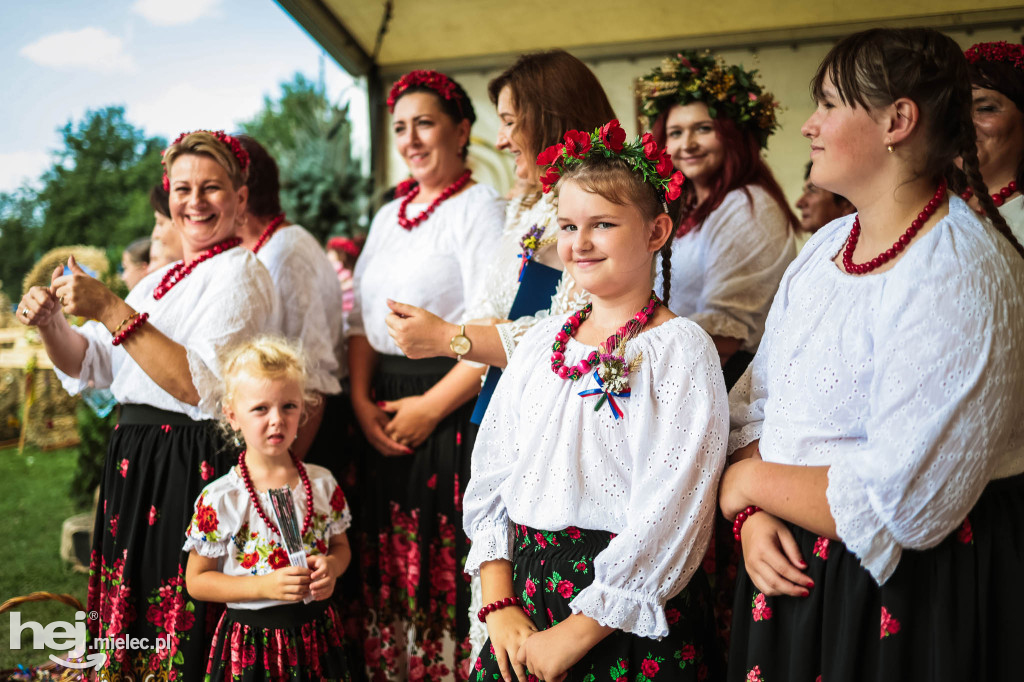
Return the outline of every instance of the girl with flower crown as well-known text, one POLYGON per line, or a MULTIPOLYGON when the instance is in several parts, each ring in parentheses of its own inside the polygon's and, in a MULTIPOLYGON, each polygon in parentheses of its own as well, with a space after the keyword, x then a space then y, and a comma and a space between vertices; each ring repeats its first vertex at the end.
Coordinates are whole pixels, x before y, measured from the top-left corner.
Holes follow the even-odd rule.
POLYGON ((777 126, 775 115, 778 103, 755 82, 756 71, 747 71, 737 65, 728 65, 709 53, 686 51, 665 59, 661 66, 638 81, 643 110, 652 131, 643 137, 648 148, 663 147, 688 181, 683 189, 682 215, 673 246, 672 310, 699 323, 714 339, 724 370, 727 388, 736 382, 757 349, 764 330, 765 318, 783 273, 796 254, 795 232, 799 224, 761 153, 777 126))
MULTIPOLYGON (((1019 241, 1024 239, 1024 131, 1024 45, 1001 42, 975 44, 966 51, 972 85, 974 121, 977 132, 979 171, 985 184, 991 189, 993 201, 1019 241)), ((968 203, 976 210, 981 206, 968 190, 961 195, 967 197, 968 203)))
POLYGON ((310 404, 323 399, 311 388, 304 358, 285 339, 257 337, 227 351, 222 359, 224 426, 243 440, 246 447, 226 474, 204 487, 195 504, 195 512, 185 533, 184 551, 189 552, 185 582, 190 595, 212 602, 228 603, 213 635, 205 679, 242 682, 258 680, 346 680, 350 678, 341 644, 342 622, 330 601, 337 579, 347 569, 351 555, 345 531, 350 523, 350 511, 343 492, 327 468, 303 463, 292 450, 310 404), (293 536, 281 525, 286 512, 271 495, 282 487, 291 491, 293 536), (291 553, 298 554, 301 566, 290 562, 291 553), (292 536, 292 547, 284 539, 292 536))
POLYGON ((610 124, 592 134, 570 130, 563 143, 542 153, 540 159, 551 165, 542 180, 558 189, 558 254, 573 278, 591 294, 591 302, 568 318, 545 318, 525 334, 501 379, 479 430, 465 502, 465 528, 472 542, 465 570, 481 577, 485 606, 477 616, 486 622, 489 636, 470 680, 515 679, 702 679, 716 671, 716 652, 706 580, 698 568, 710 535, 717 479, 723 465, 727 422, 726 395, 712 341, 696 323, 673 315, 652 289, 657 254, 667 261, 682 177, 660 153, 657 165, 646 158, 640 141, 627 144, 610 124))
POLYGON ((277 299, 270 276, 252 253, 239 247, 235 233, 245 211, 248 158, 235 139, 221 132, 198 131, 181 135, 164 153, 171 218, 183 241, 184 259, 149 274, 122 300, 69 259, 67 275, 58 267, 50 287, 32 287, 19 304, 18 319, 36 327, 66 389, 73 394, 88 386, 109 387, 122 409, 108 448, 100 489, 101 503, 95 526, 87 607, 100 618, 88 621, 91 635, 120 641, 170 639, 170 648, 140 650, 120 646, 109 653, 101 678, 141 679, 149 675, 189 680, 200 679, 205 668, 207 604, 191 598, 184 588, 185 555, 181 551, 181 535, 192 514, 192 503, 205 483, 228 470, 225 445, 213 422, 220 393, 220 350, 261 332, 272 332, 277 299), (99 323, 73 329, 62 313, 94 319, 99 323))
POLYGON ((1019 678, 1019 648, 1024 632, 1018 613, 1024 597, 1024 403, 1024 253, 998 212, 979 174, 967 63, 954 40, 930 29, 875 29, 844 38, 828 53, 811 84, 818 108, 801 129, 811 146, 813 184, 849 198, 859 213, 835 220, 815 234, 782 279, 757 356, 730 396, 732 462, 721 479, 720 506, 742 545, 729 663, 729 680, 921 680, 950 681, 1019 678), (957 156, 988 220, 980 219, 947 185, 957 156))
POLYGON ((366 596, 370 611, 364 650, 372 678, 440 680, 460 666, 468 668, 469 582, 459 579, 459 568, 469 547, 461 528, 461 499, 469 474, 470 449, 464 439, 483 370, 448 358, 409 359, 388 335, 389 300, 407 301, 445 317, 461 317, 500 236, 504 203, 492 187, 474 183, 465 160, 475 113, 468 95, 455 81, 436 71, 413 71, 396 81, 388 98, 395 144, 413 176, 400 189, 398 198, 382 207, 375 216, 354 274, 355 303, 348 319, 349 367, 352 409, 371 447, 359 476, 369 507, 358 522, 363 538, 366 596))

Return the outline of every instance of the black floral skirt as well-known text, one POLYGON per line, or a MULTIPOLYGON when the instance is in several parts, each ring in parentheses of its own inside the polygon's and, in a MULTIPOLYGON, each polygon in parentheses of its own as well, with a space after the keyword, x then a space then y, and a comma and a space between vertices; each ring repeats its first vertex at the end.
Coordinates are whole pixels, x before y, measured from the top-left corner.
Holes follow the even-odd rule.
POLYGON ((206 682, 257 682, 287 680, 294 682, 329 680, 350 680, 342 646, 342 623, 330 603, 325 601, 275 606, 259 610, 227 609, 216 628, 205 676, 206 682))
MULTIPOLYGON (((469 624, 470 582, 463 570, 469 544, 462 528, 462 498, 470 472, 472 400, 438 423, 432 435, 409 456, 385 457, 370 448, 362 471, 364 495, 361 548, 366 602, 370 606, 364 652, 370 679, 423 680, 467 679, 469 663, 469 624)), ((374 384, 376 400, 390 400, 422 394, 436 384, 456 363, 447 359, 409 360, 401 357, 381 356, 374 384)))
POLYGON ((755 588, 741 564, 734 610, 728 677, 729 681, 772 682, 778 680, 849 682, 925 680, 932 682, 957 682, 1022 679, 1018 648, 1024 640, 1024 622, 1020 617, 1024 598, 1024 474, 991 482, 962 525, 936 547, 922 551, 904 550, 895 573, 880 587, 845 545, 791 526, 814 584, 808 598, 766 597, 755 588))
MULTIPOLYGON (((659 641, 619 631, 607 637, 568 671, 567 682, 655 682, 685 680, 720 680, 725 663, 721 658, 715 633, 707 581, 703 572, 698 570, 683 591, 664 605, 670 633, 659 641)), ((569 604, 576 595, 594 581, 593 558, 608 545, 614 534, 605 531, 585 530, 571 527, 558 531, 542 531, 519 525, 515 528, 513 583, 515 594, 523 601, 523 609, 539 629, 544 630, 571 616, 569 604)), ((475 663, 470 678, 475 682, 493 682, 501 678, 495 654, 488 639, 475 663)), ((537 678, 530 673, 529 682, 536 682, 537 678)))
POLYGON ((142 680, 153 674, 159 679, 184 680, 200 679, 205 671, 209 640, 223 607, 190 599, 184 584, 187 553, 182 552, 186 529, 193 515, 193 505, 203 487, 228 471, 231 464, 216 426, 211 422, 196 422, 181 414, 141 405, 124 405, 109 445, 102 478, 100 504, 95 523, 88 595, 88 611, 98 613, 98 619, 87 619, 90 635, 118 640, 128 637, 148 642, 148 648, 113 648, 99 677, 103 680, 142 680))

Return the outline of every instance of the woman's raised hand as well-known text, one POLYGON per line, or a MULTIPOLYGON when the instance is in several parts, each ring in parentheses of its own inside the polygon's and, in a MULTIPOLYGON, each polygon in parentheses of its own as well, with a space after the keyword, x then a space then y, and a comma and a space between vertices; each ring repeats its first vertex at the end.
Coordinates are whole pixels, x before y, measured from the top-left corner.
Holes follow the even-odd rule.
MULTIPOLYGON (((19 303, 15 316, 22 324, 41 327, 46 326, 54 320, 54 315, 58 315, 61 311, 61 306, 58 297, 52 292, 52 287, 34 286, 27 291, 19 303)), ((51 277, 51 281, 56 280, 63 273, 63 268, 58 266, 51 277)))
POLYGON ((387 304, 392 311, 385 319, 389 334, 404 354, 411 359, 418 359, 451 355, 449 344, 451 340, 458 332, 458 327, 448 322, 424 309, 388 299, 387 304))
POLYGON ((66 275, 55 272, 50 289, 63 308, 64 312, 90 319, 102 320, 106 311, 121 300, 100 281, 86 273, 71 256, 68 260, 67 266, 70 273, 66 275))

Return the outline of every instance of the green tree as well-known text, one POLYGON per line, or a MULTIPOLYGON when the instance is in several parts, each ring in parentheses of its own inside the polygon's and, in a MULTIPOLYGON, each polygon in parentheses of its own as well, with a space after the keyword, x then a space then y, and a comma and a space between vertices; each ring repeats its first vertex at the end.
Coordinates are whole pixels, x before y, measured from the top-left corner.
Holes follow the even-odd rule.
POLYGON ((353 157, 351 143, 351 127, 347 105, 340 106, 329 101, 323 88, 297 73, 292 80, 281 85, 282 96, 275 101, 265 96, 263 110, 255 117, 241 126, 243 131, 260 142, 277 161, 281 178, 281 200, 283 208, 291 220, 304 226, 322 242, 330 235, 352 235, 366 231, 365 212, 368 204, 369 182, 362 174, 358 160, 353 157))
POLYGON ((24 188, 12 193, 0 193, 0 243, 4 244, 0 251, 0 282, 2 282, 3 291, 12 302, 20 301, 22 293, 22 280, 34 262, 41 254, 33 246, 34 235, 39 223, 34 193, 31 189, 24 188))
POLYGON ((166 141, 148 137, 125 119, 124 108, 111 106, 87 112, 81 121, 67 124, 60 130, 64 147, 57 152, 54 166, 42 177, 42 187, 36 197, 38 208, 44 216, 31 244, 37 254, 56 246, 81 243, 117 251, 132 240, 148 234, 152 226, 152 211, 148 203, 148 191, 161 176, 161 153, 166 141))

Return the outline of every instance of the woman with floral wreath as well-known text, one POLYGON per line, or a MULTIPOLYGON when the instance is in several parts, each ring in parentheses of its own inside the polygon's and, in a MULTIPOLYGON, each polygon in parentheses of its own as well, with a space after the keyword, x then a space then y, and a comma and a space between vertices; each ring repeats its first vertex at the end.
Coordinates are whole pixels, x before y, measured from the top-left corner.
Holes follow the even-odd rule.
MULTIPOLYGON (((565 315, 585 305, 590 297, 577 286, 558 258, 554 247, 558 232, 556 194, 542 191, 540 166, 535 162, 539 151, 562 142, 566 130, 591 130, 616 117, 598 79, 584 63, 561 49, 519 56, 516 62, 489 83, 488 92, 501 121, 495 146, 513 155, 516 179, 530 189, 508 202, 503 233, 487 274, 461 321, 468 322, 463 332, 460 325, 410 305, 396 303, 387 321, 392 338, 409 357, 455 357, 450 340, 461 333, 472 344, 462 358, 490 365, 486 396, 494 385, 521 338, 531 326, 548 315, 565 315), (547 287, 536 285, 535 272, 547 278, 547 287), (514 302, 517 314, 512 316, 514 302)), ((471 620, 474 654, 486 638, 486 629, 474 616, 471 620)), ((478 579, 474 579, 472 615, 482 606, 478 579)), ((473 416, 478 423, 486 407, 486 398, 480 399, 473 416)), ((624 139, 626 133, 616 126, 618 133, 624 139)))
POLYGON ((661 65, 639 80, 643 112, 652 131, 645 141, 650 150, 662 146, 688 181, 683 188, 683 217, 673 245, 671 287, 674 313, 696 320, 715 340, 729 388, 736 382, 757 349, 764 329, 765 319, 783 273, 796 254, 795 231, 799 223, 761 153, 776 128, 777 101, 755 81, 756 71, 725 63, 709 52, 685 51, 664 59, 661 65))
POLYGON ((470 450, 463 441, 483 370, 448 358, 408 359, 388 335, 386 321, 391 300, 409 301, 445 318, 461 318, 472 291, 482 279, 500 234, 504 204, 493 188, 474 183, 464 160, 475 113, 466 92, 454 81, 437 71, 413 71, 395 82, 388 99, 395 145, 413 177, 401 185, 398 197, 378 210, 354 274, 355 302, 349 318, 349 369, 352 409, 371 447, 360 475, 366 499, 374 501, 371 508, 353 512, 366 537, 364 560, 366 598, 371 610, 364 650, 372 679, 440 679, 467 665, 469 586, 459 573, 469 545, 461 528, 461 496, 468 479, 470 450))
MULTIPOLYGON (((1024 114, 1024 45, 1004 42, 977 43, 966 51, 973 89, 973 114, 977 137, 979 167, 985 183, 991 189, 993 201, 1018 240, 1024 240, 1024 114)), ((965 191, 962 195, 976 211, 981 207, 971 192, 965 191)))
POLYGON ((101 504, 95 524, 87 608, 100 616, 87 622, 92 635, 123 642, 109 653, 101 676, 107 679, 139 679, 156 673, 167 679, 203 679, 210 633, 218 613, 188 596, 184 584, 185 560, 181 538, 192 516, 192 503, 205 484, 227 472, 231 464, 215 423, 220 395, 219 352, 271 327, 277 301, 270 275, 251 252, 240 248, 236 233, 246 207, 249 158, 235 139, 221 132, 198 131, 181 135, 163 154, 172 220, 183 241, 184 259, 148 275, 122 300, 69 259, 67 274, 56 268, 50 287, 32 287, 22 299, 17 316, 24 324, 36 326, 65 388, 73 394, 88 386, 108 387, 123 408, 110 441, 101 482, 101 504), (129 637, 155 643, 158 637, 171 643, 168 648, 131 649, 122 644, 129 637), (98 320, 99 324, 72 329, 62 313, 98 320))

